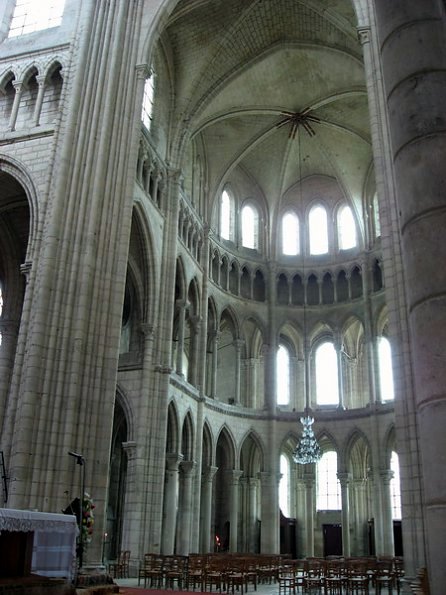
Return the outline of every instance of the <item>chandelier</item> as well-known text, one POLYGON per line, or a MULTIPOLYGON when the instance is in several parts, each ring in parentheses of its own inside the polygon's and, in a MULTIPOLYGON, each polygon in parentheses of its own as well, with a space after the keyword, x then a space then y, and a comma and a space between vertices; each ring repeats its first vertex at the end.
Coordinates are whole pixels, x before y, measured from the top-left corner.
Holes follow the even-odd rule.
POLYGON ((303 428, 302 435, 293 453, 293 459, 295 463, 304 464, 315 463, 320 460, 322 453, 321 449, 317 441, 312 428, 312 424, 314 423, 314 418, 307 416, 299 418, 303 428))
MULTIPOLYGON (((299 419, 303 427, 301 437, 293 453, 293 459, 296 464, 305 464, 316 463, 322 456, 322 451, 317 441, 312 428, 315 419, 308 414, 310 402, 309 389, 309 368, 308 349, 305 348, 307 342, 306 335, 305 296, 303 305, 304 333, 305 373, 305 400, 306 408, 305 415, 299 419)), ((321 122, 319 118, 309 113, 311 109, 307 108, 301 112, 292 112, 284 111, 280 114, 284 117, 276 125, 277 128, 290 124, 289 138, 293 140, 298 136, 299 179, 300 197, 300 201, 303 202, 302 195, 302 180, 301 139, 301 135, 297 133, 304 129, 309 137, 314 137, 316 133, 312 125, 321 122)), ((303 271, 305 268, 305 250, 304 248, 303 259, 303 271)))

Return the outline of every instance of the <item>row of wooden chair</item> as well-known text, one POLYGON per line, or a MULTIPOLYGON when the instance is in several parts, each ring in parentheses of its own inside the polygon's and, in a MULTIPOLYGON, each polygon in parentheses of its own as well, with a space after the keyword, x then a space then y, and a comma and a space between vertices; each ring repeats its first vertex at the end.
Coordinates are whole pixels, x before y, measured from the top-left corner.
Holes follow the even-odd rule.
POLYGON ((144 586, 172 588, 176 585, 180 590, 184 588, 193 589, 199 587, 201 591, 217 589, 221 592, 239 590, 242 595, 247 589, 250 583, 257 589, 258 571, 259 567, 256 558, 249 556, 232 556, 228 554, 208 554, 204 555, 192 554, 188 556, 165 555, 146 553, 140 565, 138 576, 138 584, 143 580, 144 586))
POLYGON ((400 580, 404 572, 401 558, 378 559, 373 557, 355 558, 335 558, 331 559, 309 558, 302 560, 292 560, 280 556, 241 554, 191 554, 187 556, 153 554, 147 553, 140 565, 138 576, 138 585, 143 579, 145 588, 148 583, 151 588, 173 588, 206 591, 232 592, 239 591, 241 595, 248 590, 249 584, 256 590, 259 582, 279 583, 279 595, 293 595, 300 590, 304 592, 315 591, 329 595, 348 594, 368 594, 371 586, 378 595, 386 589, 390 595, 394 590, 400 593, 400 580))
POLYGON ((357 594, 368 594, 372 587, 377 595, 387 590, 389 594, 393 593, 393 589, 400 593, 400 581, 404 573, 402 559, 396 558, 377 559, 366 557, 368 558, 326 559, 311 558, 303 560, 291 560, 283 563, 279 574, 279 595, 296 593, 300 590, 304 592, 314 591, 328 595, 357 594))

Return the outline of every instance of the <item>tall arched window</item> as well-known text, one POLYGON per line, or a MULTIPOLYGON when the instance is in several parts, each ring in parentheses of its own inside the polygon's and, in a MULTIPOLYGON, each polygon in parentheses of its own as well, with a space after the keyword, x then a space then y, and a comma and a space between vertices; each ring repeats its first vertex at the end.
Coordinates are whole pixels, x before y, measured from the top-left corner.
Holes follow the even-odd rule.
POLYGON ((277 351, 276 360, 276 401, 278 405, 288 405, 290 400, 290 356, 289 349, 282 344, 280 344, 277 351))
POLYGON ((352 209, 348 205, 344 205, 338 212, 338 241, 340 250, 347 250, 356 247, 357 243, 356 227, 352 209))
POLYGON ((316 472, 317 488, 317 510, 341 510, 341 498, 340 483, 337 476, 337 453, 333 450, 325 451, 317 464, 316 472))
POLYGON ((394 400, 394 389, 392 363, 391 346, 389 340, 385 337, 380 337, 378 343, 379 374, 380 383, 381 401, 394 400))
POLYGON ((315 357, 316 385, 316 401, 318 405, 339 405, 338 375, 338 360, 336 351, 333 342, 327 341, 318 346, 316 350, 315 357))
POLYGON ((392 451, 390 463, 391 471, 393 472, 393 476, 390 482, 390 491, 392 506, 392 518, 395 520, 399 520, 402 518, 401 501, 400 475, 399 466, 399 459, 398 454, 394 451, 392 451))
POLYGON ((241 213, 242 242, 242 246, 253 249, 258 249, 258 240, 259 218, 257 209, 250 204, 244 206, 241 213))
POLYGON ((326 209, 320 205, 317 205, 310 210, 309 217, 309 228, 310 250, 310 254, 315 255, 324 254, 328 252, 328 226, 326 209))
POLYGON ((233 199, 229 192, 225 189, 222 193, 221 197, 220 210, 220 234, 223 239, 229 240, 233 240, 234 236, 234 208, 233 199))
POLYGON ((282 218, 282 253, 285 255, 296 255, 300 253, 300 237, 299 220, 296 214, 292 212, 287 212, 282 218))
POLYGON ((143 98, 141 118, 144 125, 150 131, 152 123, 153 116, 154 94, 154 78, 155 76, 152 68, 150 75, 145 81, 143 98))
POLYGON ((375 194, 373 198, 373 216, 375 235, 377 238, 381 236, 381 229, 379 212, 378 197, 376 193, 375 194))
POLYGON ((52 27, 59 26, 61 23, 64 10, 65 0, 16 0, 16 3, 8 35, 10 37, 18 36, 52 27))
POLYGON ((281 476, 279 484, 279 507, 282 513, 286 517, 290 517, 290 497, 289 499, 290 491, 290 464, 289 460, 285 455, 281 454, 280 459, 280 472, 281 476))

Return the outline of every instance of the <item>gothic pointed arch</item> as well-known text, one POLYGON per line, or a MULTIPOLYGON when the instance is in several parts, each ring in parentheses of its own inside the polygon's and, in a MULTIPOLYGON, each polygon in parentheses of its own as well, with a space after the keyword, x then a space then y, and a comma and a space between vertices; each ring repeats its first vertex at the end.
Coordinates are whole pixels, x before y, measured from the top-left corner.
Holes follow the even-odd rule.
POLYGON ((240 462, 239 467, 247 477, 255 477, 257 473, 264 471, 264 446, 258 434, 251 430, 245 436, 241 441, 240 456, 240 462))
POLYGON ((194 444, 195 440, 194 433, 194 428, 193 419, 190 411, 188 411, 183 421, 182 427, 181 440, 181 453, 185 461, 189 461, 193 460, 194 456, 194 444))
POLYGON ((128 455, 126 449, 133 432, 133 417, 130 403, 126 396, 124 391, 118 388, 116 394, 114 410, 112 434, 110 449, 110 466, 107 505, 107 519, 106 532, 108 536, 106 546, 106 555, 111 558, 116 557, 121 548, 125 519, 125 502, 127 486, 128 455))
POLYGON ((180 447, 180 431, 179 416, 177 408, 175 402, 172 400, 169 404, 168 408, 167 417, 166 447, 166 453, 169 454, 175 453, 179 453, 180 447))
POLYGON ((207 469, 211 467, 214 463, 214 454, 215 450, 213 437, 210 426, 206 419, 203 425, 202 436, 202 470, 207 469))

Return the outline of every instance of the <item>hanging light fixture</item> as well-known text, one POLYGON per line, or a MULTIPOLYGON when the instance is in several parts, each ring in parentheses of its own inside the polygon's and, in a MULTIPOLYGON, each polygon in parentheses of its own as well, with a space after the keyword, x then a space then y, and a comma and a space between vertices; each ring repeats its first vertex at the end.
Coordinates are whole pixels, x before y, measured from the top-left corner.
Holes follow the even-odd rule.
POLYGON ((322 451, 317 441, 312 428, 314 422, 314 418, 308 415, 299 419, 303 427, 302 435, 292 455, 295 462, 299 464, 308 464, 317 462, 322 456, 322 451))
MULTIPOLYGON (((304 367, 305 385, 305 415, 299 419, 303 427, 301 437, 293 453, 293 460, 298 464, 305 464, 316 463, 322 456, 322 451, 317 441, 312 426, 315 420, 310 414, 309 378, 310 374, 308 353, 306 331, 306 300, 304 291, 303 310, 304 354, 305 369, 304 367)), ((311 138, 315 136, 315 131, 311 124, 320 122, 319 118, 312 116, 309 112, 309 108, 301 112, 282 112, 283 119, 275 126, 278 128, 288 124, 290 125, 289 138, 293 140, 298 135, 298 147, 300 202, 303 206, 302 192, 301 133, 303 128, 311 138)), ((305 283, 305 248, 304 246, 302 263, 303 273, 303 280, 305 283)))

